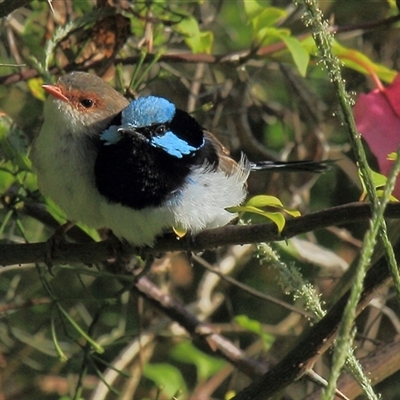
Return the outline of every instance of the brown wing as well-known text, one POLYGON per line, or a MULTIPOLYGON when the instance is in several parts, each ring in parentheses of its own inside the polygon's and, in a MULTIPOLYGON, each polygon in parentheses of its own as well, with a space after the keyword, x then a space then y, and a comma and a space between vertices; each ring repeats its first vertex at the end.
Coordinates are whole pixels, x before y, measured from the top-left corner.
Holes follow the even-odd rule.
POLYGON ((230 157, 230 153, 216 137, 212 133, 208 131, 204 131, 205 138, 212 143, 213 146, 216 150, 219 156, 219 163, 218 167, 228 175, 232 175, 232 174, 236 173, 239 167, 238 163, 230 157))

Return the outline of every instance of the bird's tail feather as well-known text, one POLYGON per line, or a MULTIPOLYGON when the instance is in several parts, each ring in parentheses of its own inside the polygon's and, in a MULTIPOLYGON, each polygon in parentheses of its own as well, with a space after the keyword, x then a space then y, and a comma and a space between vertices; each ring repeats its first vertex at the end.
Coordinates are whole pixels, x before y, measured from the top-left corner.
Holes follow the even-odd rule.
POLYGON ((330 169, 332 164, 336 160, 324 160, 320 161, 308 160, 302 160, 298 161, 269 161, 251 162, 251 171, 259 171, 265 170, 275 172, 283 171, 296 172, 304 172, 321 173, 326 171, 330 169))

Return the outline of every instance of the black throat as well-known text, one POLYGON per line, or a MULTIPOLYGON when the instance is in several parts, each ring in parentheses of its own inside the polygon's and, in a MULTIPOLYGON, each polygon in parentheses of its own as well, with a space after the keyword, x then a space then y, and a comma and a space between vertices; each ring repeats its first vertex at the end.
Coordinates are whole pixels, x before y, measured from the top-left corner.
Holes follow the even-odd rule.
MULTIPOLYGON (((191 145, 203 143, 196 151, 178 158, 162 149, 155 147, 142 136, 132 132, 122 132, 120 140, 114 144, 100 143, 95 165, 95 181, 98 191, 111 202, 116 203, 139 210, 148 207, 156 207, 171 199, 178 198, 188 181, 188 177, 193 169, 199 166, 204 165, 214 170, 218 165, 218 156, 212 143, 204 138, 203 128, 190 115, 178 109, 173 119, 166 127, 178 137, 191 145)), ((151 135, 151 128, 147 127, 146 129, 151 135)))

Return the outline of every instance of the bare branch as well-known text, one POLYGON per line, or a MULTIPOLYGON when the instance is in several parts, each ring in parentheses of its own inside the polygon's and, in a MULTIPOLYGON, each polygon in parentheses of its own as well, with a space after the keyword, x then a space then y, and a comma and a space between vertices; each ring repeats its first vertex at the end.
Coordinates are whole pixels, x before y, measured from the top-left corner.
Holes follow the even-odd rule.
MULTIPOLYGON (((198 251, 228 245, 236 245, 284 240, 297 235, 323 228, 361 221, 367 221, 370 216, 370 205, 365 203, 351 203, 334 207, 287 221, 283 231, 279 234, 274 224, 265 224, 241 226, 235 226, 231 225, 220 228, 204 231, 193 237, 188 237, 178 240, 174 234, 166 234, 155 243, 154 247, 147 247, 139 249, 126 245, 122 250, 124 257, 134 254, 155 254, 167 251, 198 251)), ((115 258, 115 241, 110 240, 94 243, 63 243, 55 249, 52 254, 54 262, 71 263, 76 263, 80 262, 90 264, 101 262, 111 258, 115 258)), ((47 249, 46 243, 32 243, 30 244, 0 244, 0 264, 4 266, 9 265, 40 262, 44 260, 47 249)), ((387 206, 385 214, 386 218, 393 219, 400 218, 400 203, 392 203, 387 206)))
POLYGON ((184 306, 172 297, 168 295, 154 284, 148 279, 144 277, 139 280, 134 286, 135 291, 144 297, 172 320, 177 322, 193 336, 197 337, 204 341, 212 349, 235 366, 241 371, 250 377, 255 378, 265 372, 267 368, 265 364, 252 359, 225 337, 217 333, 207 324, 197 319, 193 314, 186 310, 184 306))

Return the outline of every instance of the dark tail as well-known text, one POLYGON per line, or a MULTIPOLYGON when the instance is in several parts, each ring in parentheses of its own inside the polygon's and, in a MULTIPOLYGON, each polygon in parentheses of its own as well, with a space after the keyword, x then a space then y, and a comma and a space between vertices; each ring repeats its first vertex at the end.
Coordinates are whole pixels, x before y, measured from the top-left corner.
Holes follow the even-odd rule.
POLYGON ((253 171, 268 170, 274 172, 285 171, 294 172, 299 171, 317 173, 321 173, 326 171, 330 169, 332 164, 337 160, 325 160, 321 161, 307 160, 300 161, 263 161, 255 163, 251 162, 251 170, 253 171))

